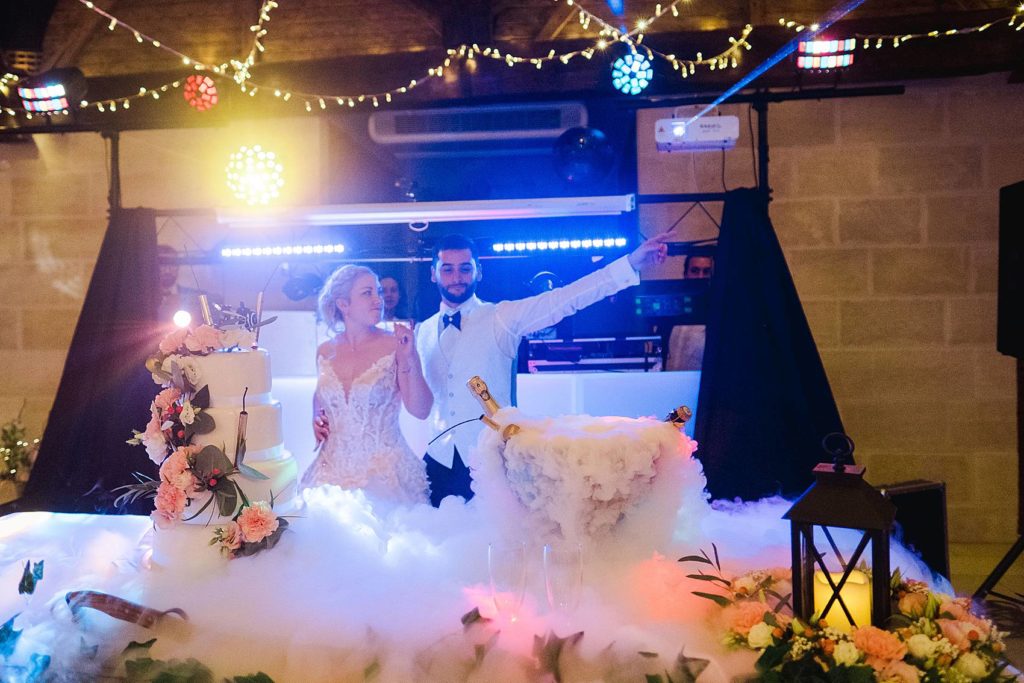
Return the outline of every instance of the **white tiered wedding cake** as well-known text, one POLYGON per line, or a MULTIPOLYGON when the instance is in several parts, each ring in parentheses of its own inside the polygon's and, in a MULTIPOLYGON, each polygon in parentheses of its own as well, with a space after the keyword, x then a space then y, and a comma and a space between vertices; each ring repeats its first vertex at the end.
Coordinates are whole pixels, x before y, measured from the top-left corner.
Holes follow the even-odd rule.
POLYGON ((146 361, 155 381, 163 387, 151 403, 151 421, 129 442, 144 445, 150 457, 159 467, 159 479, 136 475, 140 483, 126 486, 123 501, 145 496, 155 497, 153 557, 156 563, 194 566, 217 558, 249 555, 274 546, 289 523, 277 515, 293 503, 297 488, 297 463, 283 445, 281 405, 271 397, 271 370, 268 352, 254 347, 252 329, 234 328, 224 330, 207 325, 172 332, 161 342, 158 354, 146 361))

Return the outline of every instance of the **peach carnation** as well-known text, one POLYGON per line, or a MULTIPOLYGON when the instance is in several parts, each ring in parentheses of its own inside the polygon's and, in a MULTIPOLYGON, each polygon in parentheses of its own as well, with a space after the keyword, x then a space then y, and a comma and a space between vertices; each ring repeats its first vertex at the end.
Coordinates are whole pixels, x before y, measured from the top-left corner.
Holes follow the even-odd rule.
POLYGON ((182 392, 175 387, 171 387, 163 390, 158 394, 154 400, 155 406, 162 411, 168 411, 180 397, 182 392))
POLYGON ((277 517, 266 502, 254 502, 245 508, 239 516, 237 521, 245 541, 252 543, 259 542, 276 531, 279 525, 277 517))
POLYGON ((921 672, 915 667, 903 661, 887 661, 881 668, 877 669, 876 679, 880 681, 892 681, 900 683, 916 683, 920 680, 921 672))
POLYGON ((171 354, 178 350, 184 343, 190 331, 186 328, 178 328, 170 333, 160 342, 159 347, 160 352, 164 354, 171 354))
MULTIPOLYGON (((908 651, 906 645, 894 634, 874 626, 866 626, 855 629, 852 634, 854 644, 871 659, 884 660, 902 660, 908 651)), ((876 669, 880 667, 873 665, 876 669)))
POLYGON ((184 509, 188 501, 187 497, 184 491, 168 483, 164 482, 159 485, 155 501, 156 510, 169 516, 173 515, 175 519, 184 509))
POLYGON ((970 622, 950 619, 936 619, 936 623, 939 627, 944 637, 955 647, 964 652, 970 650, 973 642, 981 639, 983 635, 987 635, 987 628, 983 634, 980 627, 970 622))
POLYGON ((200 353, 223 347, 222 337, 222 333, 217 329, 209 325, 202 325, 190 333, 185 340, 186 349, 194 353, 200 353))
POLYGON ((905 615, 916 618, 923 616, 928 602, 928 595, 918 592, 909 592, 899 598, 898 605, 899 612, 905 615))
POLYGON ((193 489, 195 484, 195 479, 189 467, 188 456, 190 447, 176 449, 163 463, 160 467, 160 477, 162 481, 186 492, 193 489))
POLYGON ((771 610, 766 603, 755 601, 742 601, 735 604, 727 609, 725 617, 730 625, 730 629, 740 635, 747 636, 753 626, 764 621, 764 615, 771 610))
POLYGON ((178 515, 173 513, 164 512, 159 510, 154 510, 150 516, 156 529, 166 530, 172 528, 178 520, 178 515))

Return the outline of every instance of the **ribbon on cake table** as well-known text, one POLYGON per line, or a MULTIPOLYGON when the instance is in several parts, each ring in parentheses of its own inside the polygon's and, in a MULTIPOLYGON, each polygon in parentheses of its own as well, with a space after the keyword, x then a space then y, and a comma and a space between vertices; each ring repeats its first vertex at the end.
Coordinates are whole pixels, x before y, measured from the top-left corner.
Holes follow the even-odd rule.
POLYGON ((181 608, 173 608, 162 611, 140 605, 116 596, 96 591, 72 591, 65 594, 65 599, 73 614, 77 614, 82 608, 91 608, 123 621, 138 624, 146 628, 151 629, 167 616, 173 614, 188 622, 188 615, 181 608))

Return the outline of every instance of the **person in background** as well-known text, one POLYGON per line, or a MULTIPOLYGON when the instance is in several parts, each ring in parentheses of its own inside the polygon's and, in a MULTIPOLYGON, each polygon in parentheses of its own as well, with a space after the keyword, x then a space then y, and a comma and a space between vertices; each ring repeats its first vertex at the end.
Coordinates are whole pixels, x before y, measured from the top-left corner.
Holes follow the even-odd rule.
POLYGON ((402 304, 402 292, 400 283, 395 277, 389 276, 382 276, 380 279, 381 293, 383 304, 383 309, 382 320, 387 321, 394 321, 403 317, 399 311, 402 304))
POLYGON ((161 291, 161 303, 157 313, 159 322, 163 324, 170 324, 174 315, 180 310, 187 311, 191 316, 191 321, 194 326, 202 324, 201 308, 199 302, 199 295, 204 293, 202 290, 184 287, 179 284, 179 276, 178 253, 171 245, 159 244, 157 248, 159 271, 159 284, 161 291))
MULTIPOLYGON (((701 370, 706 337, 706 326, 702 325, 677 325, 673 327, 669 341, 669 350, 665 370, 692 371, 701 370)), ((684 260, 683 279, 692 280, 710 279, 714 272, 714 257, 709 255, 688 254, 684 260)))
POLYGON ((432 438, 424 458, 430 486, 430 501, 437 507, 446 496, 461 496, 467 501, 473 497, 469 470, 464 460, 475 443, 482 425, 477 419, 482 411, 478 402, 467 386, 468 380, 477 375, 486 382, 494 399, 502 406, 510 405, 514 363, 521 338, 527 334, 556 324, 564 318, 625 288, 639 283, 639 270, 649 265, 664 263, 667 252, 666 241, 671 233, 666 232, 644 242, 631 253, 567 285, 520 300, 489 303, 476 298, 476 289, 484 274, 474 243, 463 235, 446 235, 435 246, 430 279, 436 283, 441 297, 440 310, 417 328, 416 343, 424 365, 424 375, 435 400, 429 418, 432 438))

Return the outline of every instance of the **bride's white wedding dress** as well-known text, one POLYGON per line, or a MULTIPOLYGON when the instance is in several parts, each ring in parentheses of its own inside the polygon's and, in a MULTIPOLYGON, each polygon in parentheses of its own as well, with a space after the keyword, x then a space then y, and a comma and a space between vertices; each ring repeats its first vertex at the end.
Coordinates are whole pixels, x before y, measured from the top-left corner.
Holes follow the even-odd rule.
POLYGON ((318 455, 302 477, 301 488, 309 488, 325 484, 333 484, 345 489, 363 489, 374 499, 402 503, 427 502, 427 482, 424 462, 411 451, 399 429, 401 398, 397 381, 396 359, 393 353, 381 357, 358 376, 347 390, 328 359, 318 355, 318 381, 316 390, 319 404, 326 413, 330 432, 318 455))

